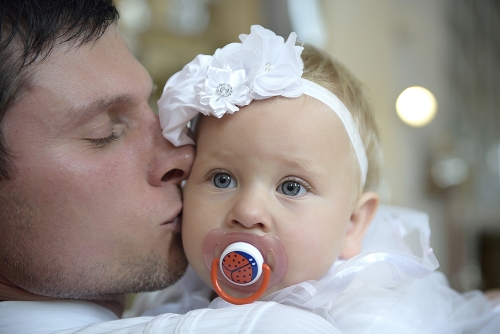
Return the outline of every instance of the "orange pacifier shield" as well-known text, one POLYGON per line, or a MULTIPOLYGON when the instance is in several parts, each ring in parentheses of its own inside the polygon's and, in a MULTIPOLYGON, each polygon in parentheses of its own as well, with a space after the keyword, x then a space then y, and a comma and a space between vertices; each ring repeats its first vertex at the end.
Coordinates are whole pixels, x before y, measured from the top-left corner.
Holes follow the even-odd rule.
POLYGON ((286 273, 287 265, 287 259, 285 250, 277 237, 270 235, 260 236, 244 233, 226 233, 218 228, 208 233, 203 248, 205 261, 211 273, 211 278, 214 289, 221 298, 233 304, 243 304, 250 303, 261 297, 268 288, 276 284, 286 273), (253 293, 249 296, 242 298, 233 297, 225 292, 220 285, 220 281, 236 290, 253 293), (215 250, 219 247, 223 251, 219 258, 214 256, 215 250), (273 258, 273 269, 268 265, 269 257, 273 258))

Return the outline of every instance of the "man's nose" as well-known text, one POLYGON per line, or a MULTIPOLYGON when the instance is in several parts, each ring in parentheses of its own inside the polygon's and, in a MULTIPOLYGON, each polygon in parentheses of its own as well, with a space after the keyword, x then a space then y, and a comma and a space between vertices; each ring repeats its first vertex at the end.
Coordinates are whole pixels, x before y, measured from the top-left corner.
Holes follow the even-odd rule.
POLYGON ((168 184, 179 184, 189 176, 195 155, 195 148, 191 145, 185 145, 177 148, 163 137, 158 122, 158 126, 154 134, 154 142, 156 147, 155 154, 148 176, 150 184, 154 186, 160 186, 168 184))
POLYGON ((230 227, 235 227, 240 226, 249 229, 259 229, 265 232, 270 230, 272 222, 272 216, 270 210, 270 202, 264 190, 254 186, 253 190, 243 191, 240 194, 236 196, 234 204, 226 219, 226 224, 230 227))

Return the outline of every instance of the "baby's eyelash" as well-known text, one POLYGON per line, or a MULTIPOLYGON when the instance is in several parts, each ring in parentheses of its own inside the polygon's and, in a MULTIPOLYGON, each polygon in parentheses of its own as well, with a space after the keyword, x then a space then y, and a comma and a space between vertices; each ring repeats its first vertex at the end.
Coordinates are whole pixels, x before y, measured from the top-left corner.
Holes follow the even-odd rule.
POLYGON ((222 169, 214 169, 205 174, 204 177, 205 180, 210 180, 216 175, 222 173, 228 174, 228 175, 232 176, 232 175, 228 170, 222 169))
POLYGON ((104 147, 108 145, 117 139, 118 139, 118 136, 113 132, 108 136, 103 138, 91 139, 87 139, 94 147, 95 148, 100 148, 104 147))
POLYGON ((295 182, 299 184, 305 188, 309 191, 311 191, 313 188, 309 183, 304 180, 300 178, 289 176, 291 177, 286 177, 279 183, 282 184, 285 182, 291 182, 289 181, 295 182))

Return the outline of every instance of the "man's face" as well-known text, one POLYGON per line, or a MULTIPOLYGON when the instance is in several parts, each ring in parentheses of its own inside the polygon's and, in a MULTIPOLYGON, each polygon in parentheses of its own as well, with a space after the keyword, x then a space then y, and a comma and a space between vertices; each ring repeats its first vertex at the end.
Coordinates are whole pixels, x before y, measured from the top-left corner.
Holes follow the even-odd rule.
POLYGON ((115 27, 110 27, 98 41, 80 46, 58 46, 49 57, 34 67, 30 86, 19 102, 6 113, 3 130, 6 144, 11 150, 16 169, 11 180, 0 182, 0 247, 1 274, 19 286, 35 293, 55 297, 105 299, 107 294, 164 288, 185 271, 186 261, 182 248, 178 218, 182 208, 180 183, 189 173, 193 158, 193 147, 175 148, 162 137, 158 119, 147 104, 153 86, 148 73, 132 55, 115 27))
MULTIPOLYGON (((205 281, 210 285, 210 272, 204 262, 202 246, 208 233, 215 228, 229 232, 242 232, 260 236, 270 234, 278 237, 286 250, 288 258, 288 270, 283 279, 275 286, 268 290, 266 294, 299 282, 322 277, 341 254, 356 200, 359 172, 349 138, 339 118, 329 107, 306 95, 294 99, 282 98, 256 101, 232 115, 225 115, 221 119, 201 116, 197 141, 197 153, 191 174, 184 188, 185 202, 183 221, 183 238, 186 254, 192 266, 205 281)), ((225 285, 225 290, 236 296, 240 295, 225 285)))

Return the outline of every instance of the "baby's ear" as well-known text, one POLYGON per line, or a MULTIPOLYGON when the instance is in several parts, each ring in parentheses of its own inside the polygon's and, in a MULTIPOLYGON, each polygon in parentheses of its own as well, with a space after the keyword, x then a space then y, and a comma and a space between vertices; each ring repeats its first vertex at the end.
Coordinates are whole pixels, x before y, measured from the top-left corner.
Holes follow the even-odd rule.
POLYGON ((366 192, 361 195, 356 204, 352 213, 342 249, 340 254, 340 258, 345 259, 349 259, 359 254, 363 238, 377 210, 379 203, 379 197, 377 193, 373 192, 366 192))

